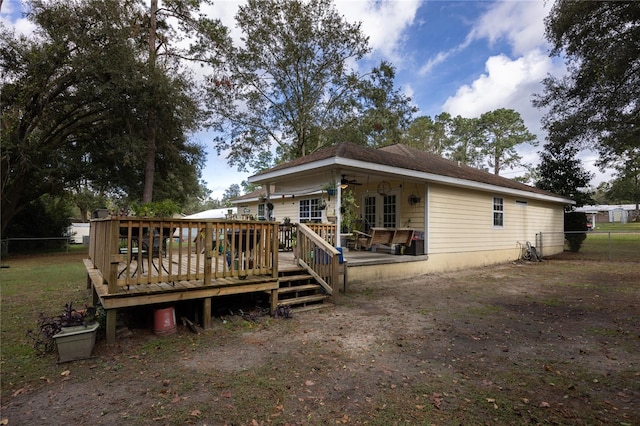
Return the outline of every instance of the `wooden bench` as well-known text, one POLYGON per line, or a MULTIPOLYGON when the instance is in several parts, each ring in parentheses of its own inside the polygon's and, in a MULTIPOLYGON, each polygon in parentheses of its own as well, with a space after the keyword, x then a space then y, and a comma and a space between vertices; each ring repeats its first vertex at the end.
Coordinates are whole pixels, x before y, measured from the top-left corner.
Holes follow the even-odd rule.
POLYGON ((369 249, 375 245, 385 245, 390 246, 396 244, 401 244, 406 246, 410 246, 415 234, 416 230, 409 228, 380 228, 372 227, 369 234, 357 231, 353 231, 356 236, 357 245, 369 249))

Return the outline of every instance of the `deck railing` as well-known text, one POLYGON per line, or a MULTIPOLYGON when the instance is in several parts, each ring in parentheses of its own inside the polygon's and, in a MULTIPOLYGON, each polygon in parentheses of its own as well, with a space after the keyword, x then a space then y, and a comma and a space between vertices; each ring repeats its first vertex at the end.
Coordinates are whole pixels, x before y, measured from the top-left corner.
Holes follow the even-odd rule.
POLYGON ((331 235, 335 236, 335 225, 327 224, 298 224, 297 229, 296 246, 298 262, 310 272, 329 295, 332 295, 338 284, 340 253, 337 249, 333 247, 333 243, 325 241, 326 237, 331 241, 331 235), (316 233, 317 229, 321 233, 316 233), (329 229, 333 226, 333 230, 329 229))
POLYGON ((119 287, 143 284, 168 283, 183 281, 203 280, 207 283, 220 278, 235 278, 244 279, 250 276, 261 275, 277 276, 278 227, 275 222, 236 220, 208 220, 113 217, 104 219, 96 219, 91 222, 89 256, 95 268, 99 269, 109 286, 109 293, 117 293, 119 287))

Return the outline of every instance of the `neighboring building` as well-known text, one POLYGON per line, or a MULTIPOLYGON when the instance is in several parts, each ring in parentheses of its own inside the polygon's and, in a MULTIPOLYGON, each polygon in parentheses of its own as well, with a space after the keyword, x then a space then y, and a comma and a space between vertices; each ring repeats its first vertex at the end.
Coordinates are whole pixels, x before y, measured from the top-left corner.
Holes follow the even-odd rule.
POLYGON ((75 244, 84 244, 89 245, 90 223, 74 222, 69 226, 67 230, 67 234, 69 237, 69 242, 75 244))
POLYGON ((639 215, 638 206, 635 204, 626 204, 624 205, 589 205, 576 208, 576 211, 586 213, 590 220, 594 228, 596 228, 598 223, 626 223, 638 221, 640 216, 639 215))
POLYGON ((287 217, 293 222, 315 221, 342 224, 341 195, 345 190, 353 191, 358 207, 357 217, 353 228, 366 232, 372 227, 416 229, 421 237, 416 243, 415 252, 428 255, 428 271, 447 270, 498 263, 517 259, 520 255, 520 244, 530 240, 534 245, 538 234, 545 234, 545 241, 537 241, 545 256, 564 251, 564 207, 574 203, 570 199, 445 159, 401 144, 375 149, 343 143, 274 167, 250 177, 248 181, 264 188, 233 200, 240 213, 282 221, 287 217), (335 187, 337 194, 330 195, 329 187, 335 187))

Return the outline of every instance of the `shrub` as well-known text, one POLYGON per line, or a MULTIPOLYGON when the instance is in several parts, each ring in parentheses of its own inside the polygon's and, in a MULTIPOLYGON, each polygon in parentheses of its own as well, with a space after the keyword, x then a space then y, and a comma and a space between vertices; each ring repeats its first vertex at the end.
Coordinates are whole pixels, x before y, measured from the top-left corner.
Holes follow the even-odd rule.
POLYGON ((588 229, 587 224, 588 222, 586 214, 581 212, 566 212, 564 219, 565 238, 568 243, 570 251, 575 252, 579 251, 583 242, 587 236, 586 232, 588 229))

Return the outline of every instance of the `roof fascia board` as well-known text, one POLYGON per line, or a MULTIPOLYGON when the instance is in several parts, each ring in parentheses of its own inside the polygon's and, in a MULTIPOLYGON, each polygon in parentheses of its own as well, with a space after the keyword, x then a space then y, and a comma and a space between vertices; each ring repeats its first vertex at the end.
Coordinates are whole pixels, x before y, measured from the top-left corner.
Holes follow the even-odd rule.
POLYGON ((337 164, 337 158, 334 157, 325 159, 312 163, 295 166, 258 175, 248 177, 248 182, 253 183, 260 183, 265 184, 274 179, 293 174, 311 170, 323 168, 337 164))
POLYGON ((338 166, 364 169, 382 173, 391 174, 413 178, 454 186, 506 194, 544 201, 573 205, 576 201, 561 197, 555 197, 547 195, 489 184, 463 179, 444 176, 436 174, 423 172, 351 159, 339 157, 333 157, 308 164, 302 165, 284 169, 262 175, 256 176, 254 181, 251 176, 247 179, 252 183, 259 182, 263 182, 295 173, 331 166, 338 166))

